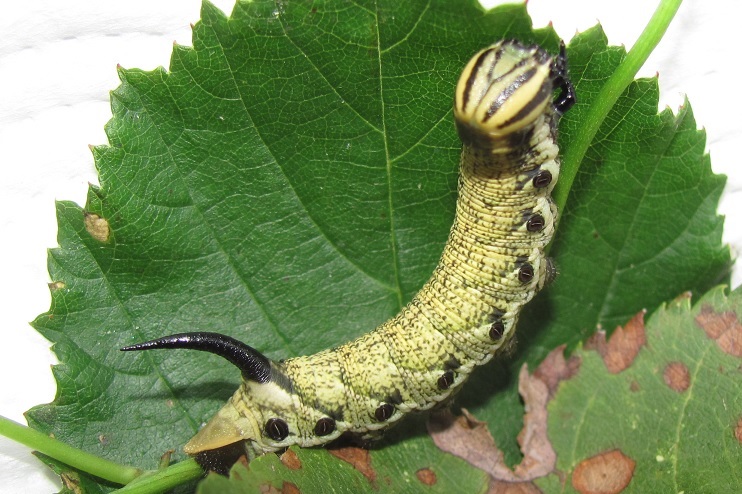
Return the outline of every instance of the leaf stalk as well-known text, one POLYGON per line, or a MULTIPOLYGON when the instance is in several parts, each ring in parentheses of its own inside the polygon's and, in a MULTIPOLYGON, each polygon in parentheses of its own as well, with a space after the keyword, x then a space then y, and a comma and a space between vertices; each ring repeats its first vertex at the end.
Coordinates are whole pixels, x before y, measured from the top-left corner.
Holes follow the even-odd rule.
POLYGON ((119 484, 127 484, 142 474, 142 470, 131 466, 123 465, 99 457, 64 443, 32 428, 20 424, 0 415, 0 434, 70 466, 105 480, 119 484))
POLYGON ((563 165, 558 184, 554 192, 554 199, 559 210, 563 211, 570 191, 580 165, 589 147, 592 143, 601 125, 619 98, 633 81, 637 73, 646 61, 665 33, 681 4, 683 0, 661 0, 656 10, 638 39, 616 70, 601 89, 595 101, 589 109, 586 117, 578 129, 569 149, 565 150, 562 161, 563 165))

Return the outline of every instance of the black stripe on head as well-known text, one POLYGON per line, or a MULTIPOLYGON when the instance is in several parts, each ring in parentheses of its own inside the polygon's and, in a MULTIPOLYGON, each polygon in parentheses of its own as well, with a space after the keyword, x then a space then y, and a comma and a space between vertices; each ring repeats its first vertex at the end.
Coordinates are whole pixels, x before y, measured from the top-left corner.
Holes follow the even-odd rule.
POLYGON ((504 128, 525 117, 546 100, 551 97, 551 88, 547 88, 548 84, 542 84, 536 96, 529 101, 526 105, 522 107, 518 113, 504 123, 499 127, 504 128))
MULTIPOLYGON (((486 57, 495 50, 493 47, 482 52, 473 66, 469 78, 467 79, 461 104, 462 111, 464 111, 469 101, 471 90, 477 78, 477 75, 486 57)), ((500 52, 497 52, 495 64, 500 56, 500 52)), ((491 66, 494 67, 495 63, 491 66)))
MULTIPOLYGON (((490 107, 485 117, 482 121, 483 123, 488 121, 492 117, 500 110, 503 105, 517 90, 534 76, 537 70, 536 68, 532 68, 519 76, 507 87, 500 93, 490 107)), ((516 117, 512 117, 509 121, 512 121, 516 117)), ((528 107, 531 103, 530 101, 529 103, 528 107)))

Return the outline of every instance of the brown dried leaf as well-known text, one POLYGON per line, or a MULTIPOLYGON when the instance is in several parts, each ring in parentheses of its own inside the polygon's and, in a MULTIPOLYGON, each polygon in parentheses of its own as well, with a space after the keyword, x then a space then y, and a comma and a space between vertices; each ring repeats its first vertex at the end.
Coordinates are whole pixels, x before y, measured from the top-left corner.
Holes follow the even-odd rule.
POLYGON ((437 447, 467 461, 472 465, 488 473, 495 478, 506 478, 515 480, 514 475, 504 463, 503 453, 498 449, 485 423, 477 420, 466 410, 462 410, 463 415, 458 417, 455 416, 447 409, 433 414, 427 422, 427 429, 437 447))
POLYGON ((525 409, 524 426, 518 436, 518 441, 524 456, 520 464, 515 467, 515 473, 518 478, 524 480, 529 480, 546 475, 552 471, 556 464, 556 454, 549 440, 547 430, 548 413, 546 406, 550 399, 548 385, 538 378, 529 374, 525 364, 521 369, 519 377, 519 392, 523 398, 525 409))
POLYGON ((646 336, 644 324, 644 317, 646 310, 638 312, 624 327, 618 326, 607 342, 606 333, 602 330, 597 331, 593 336, 588 339, 585 345, 585 349, 595 349, 601 356, 609 372, 616 375, 630 366, 638 354, 642 346, 646 345, 646 336))
POLYGON ((542 494, 542 491, 535 485, 531 482, 517 482, 513 483, 498 481, 493 479, 490 483, 487 494, 542 494))
MULTIPOLYGON (((472 465, 490 474, 493 479, 513 483, 520 483, 547 475, 554 469, 556 462, 556 455, 549 441, 547 433, 547 414, 546 406, 550 398, 549 386, 539 377, 529 375, 527 368, 524 364, 519 375, 519 390, 525 404, 524 426, 519 435, 518 440, 524 457, 521 463, 512 470, 505 464, 503 454, 496 445, 486 425, 475 418, 463 408, 461 417, 456 417, 448 410, 432 415, 426 426, 435 444, 442 450, 464 459, 472 465)), ((554 390, 560 379, 556 376, 569 376, 574 374, 580 362, 574 360, 567 361, 550 354, 547 358, 545 366, 536 371, 547 376, 554 390)), ((561 354, 563 347, 554 351, 561 354)))
POLYGON ((549 399, 553 398, 560 382, 572 378, 579 370, 581 361, 579 357, 573 356, 565 360, 564 353, 565 345, 561 345, 549 353, 534 372, 534 376, 546 384, 549 392, 549 399))

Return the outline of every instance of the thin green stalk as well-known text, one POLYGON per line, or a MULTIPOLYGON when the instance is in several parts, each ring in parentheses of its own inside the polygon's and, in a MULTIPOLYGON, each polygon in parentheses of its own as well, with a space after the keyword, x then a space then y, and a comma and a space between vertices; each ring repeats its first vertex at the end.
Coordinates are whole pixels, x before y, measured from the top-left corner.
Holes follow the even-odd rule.
POLYGON ((587 115, 562 159, 564 165, 556 188, 554 192, 554 198, 559 210, 563 210, 580 164, 602 123, 621 95, 633 81, 637 73, 662 38, 683 0, 662 0, 645 28, 623 61, 601 89, 595 101, 589 109, 587 115))
POLYGON ((160 470, 147 472, 126 486, 114 492, 117 494, 150 494, 161 493, 192 480, 196 480, 204 475, 203 469, 198 465, 194 459, 190 458, 160 470))
POLYGON ((17 423, 0 415, 0 434, 77 469, 84 471, 102 479, 119 484, 127 484, 142 474, 142 470, 134 467, 119 464, 96 456, 66 444, 43 433, 17 423))
POLYGON ((160 493, 179 485, 203 476, 203 470, 193 459, 189 459, 160 470, 152 471, 146 471, 133 467, 119 464, 96 456, 66 444, 43 433, 15 422, 0 415, 0 434, 27 446, 74 468, 111 482, 126 486, 116 492, 131 494, 149 494, 160 493))

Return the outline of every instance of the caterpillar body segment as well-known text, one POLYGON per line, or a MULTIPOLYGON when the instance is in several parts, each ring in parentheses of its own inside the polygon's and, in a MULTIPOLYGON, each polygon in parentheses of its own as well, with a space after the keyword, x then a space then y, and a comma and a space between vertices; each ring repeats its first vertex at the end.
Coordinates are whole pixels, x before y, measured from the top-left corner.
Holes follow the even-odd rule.
POLYGON ((193 348, 222 355, 241 369, 244 381, 229 401, 184 448, 191 455, 243 441, 250 457, 294 445, 313 446, 327 443, 347 431, 370 437, 414 411, 426 410, 447 399, 460 388, 474 368, 489 361, 512 336, 521 309, 557 272, 543 250, 553 237, 558 213, 550 195, 560 173, 556 138, 558 117, 574 103, 574 91, 568 78, 564 45, 556 58, 537 46, 526 46, 516 41, 501 41, 477 53, 465 67, 455 89, 454 112, 457 131, 463 143, 455 220, 439 263, 428 282, 399 314, 369 333, 333 349, 280 362, 271 361, 248 346, 212 333, 180 334, 124 348, 129 351, 156 348, 193 348))

